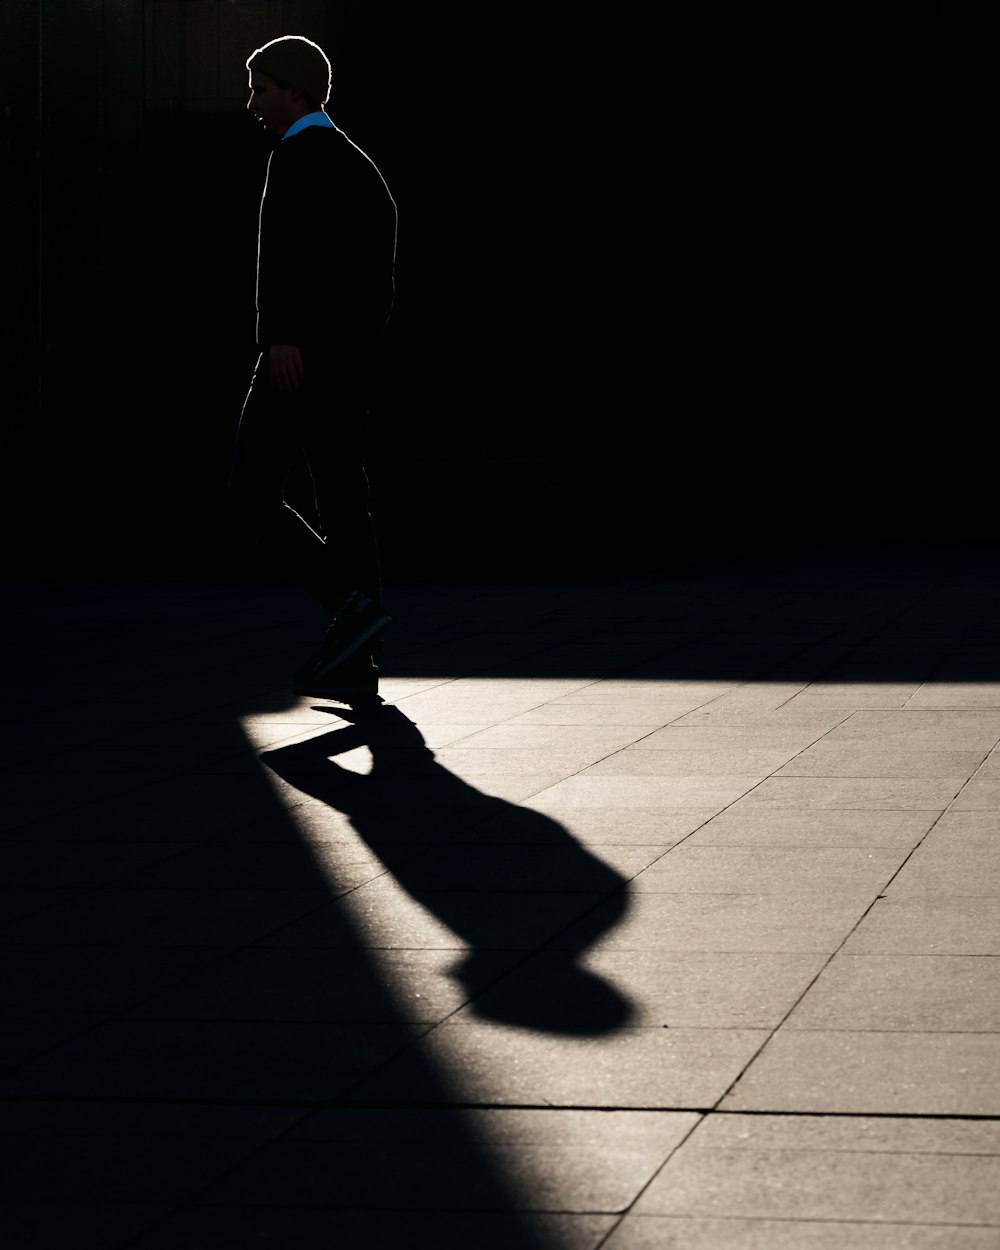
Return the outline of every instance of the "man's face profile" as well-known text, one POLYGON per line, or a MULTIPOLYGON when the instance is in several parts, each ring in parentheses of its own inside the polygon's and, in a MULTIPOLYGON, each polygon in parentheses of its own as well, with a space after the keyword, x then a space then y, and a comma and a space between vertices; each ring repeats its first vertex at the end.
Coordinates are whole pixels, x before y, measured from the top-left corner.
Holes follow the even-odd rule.
POLYGON ((283 135, 295 119, 297 115, 292 97, 293 87, 280 88, 273 78, 257 71, 252 71, 249 78, 250 96, 247 106, 248 111, 259 119, 269 132, 276 135, 283 135))

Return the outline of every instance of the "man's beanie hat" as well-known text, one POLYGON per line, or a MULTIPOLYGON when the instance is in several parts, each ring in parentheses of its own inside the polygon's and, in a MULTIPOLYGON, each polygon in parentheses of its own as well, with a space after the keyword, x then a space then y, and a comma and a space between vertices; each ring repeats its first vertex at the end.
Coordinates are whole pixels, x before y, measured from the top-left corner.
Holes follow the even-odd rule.
POLYGON ((297 87, 310 99, 325 105, 329 97, 331 78, 331 65, 323 50, 307 37, 290 35, 275 39, 255 50, 246 62, 247 69, 254 69, 290 86, 297 87))

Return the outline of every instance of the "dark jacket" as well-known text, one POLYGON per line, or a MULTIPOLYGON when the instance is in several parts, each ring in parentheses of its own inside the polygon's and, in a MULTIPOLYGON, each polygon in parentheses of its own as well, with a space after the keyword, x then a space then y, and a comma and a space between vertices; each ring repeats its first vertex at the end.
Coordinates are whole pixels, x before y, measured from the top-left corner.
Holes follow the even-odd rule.
POLYGON ((343 351, 364 352, 374 344, 389 318, 393 300, 397 216, 395 204, 377 167, 339 128, 312 126, 279 143, 269 159, 259 221, 257 282, 257 344, 263 352, 272 344, 296 345, 306 353, 342 356, 343 351))

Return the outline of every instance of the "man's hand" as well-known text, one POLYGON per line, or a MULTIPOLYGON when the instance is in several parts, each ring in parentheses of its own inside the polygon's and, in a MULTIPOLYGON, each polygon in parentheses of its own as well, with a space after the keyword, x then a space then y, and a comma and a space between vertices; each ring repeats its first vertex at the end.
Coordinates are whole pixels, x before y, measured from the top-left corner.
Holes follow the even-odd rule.
POLYGON ((304 377, 304 370, 300 351, 297 346, 287 345, 272 345, 269 349, 269 366, 272 383, 281 391, 291 392, 297 389, 304 377))

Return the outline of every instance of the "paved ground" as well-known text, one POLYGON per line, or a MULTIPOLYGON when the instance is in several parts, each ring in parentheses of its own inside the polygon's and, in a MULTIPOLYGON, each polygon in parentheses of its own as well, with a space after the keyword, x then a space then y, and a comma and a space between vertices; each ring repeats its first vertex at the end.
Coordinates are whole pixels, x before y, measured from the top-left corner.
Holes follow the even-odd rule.
POLYGON ((285 675, 307 652, 323 622, 288 588, 231 586, 86 587, 7 592, 17 706, 4 724, 3 1049, 3 1242, 7 1250, 217 1250, 270 1244, 283 1250, 845 1250, 997 1250, 1000 1235, 1000 557, 986 553, 870 553, 792 557, 595 582, 388 587, 397 622, 386 637, 381 707, 354 711, 287 696, 285 675))

